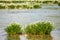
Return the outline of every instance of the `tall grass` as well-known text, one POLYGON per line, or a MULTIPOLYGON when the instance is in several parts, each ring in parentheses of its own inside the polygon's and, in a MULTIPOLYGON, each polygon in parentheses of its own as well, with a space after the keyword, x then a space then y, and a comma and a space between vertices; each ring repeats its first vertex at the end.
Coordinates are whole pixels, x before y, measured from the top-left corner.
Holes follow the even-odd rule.
POLYGON ((26 34, 37 34, 35 35, 40 34, 50 34, 50 32, 51 32, 53 27, 50 22, 37 22, 39 23, 31 24, 27 25, 25 29, 26 34))
POLYGON ((17 34, 21 32, 21 26, 20 25, 16 23, 12 23, 12 24, 6 27, 5 30, 6 31, 8 35, 12 35, 17 34))

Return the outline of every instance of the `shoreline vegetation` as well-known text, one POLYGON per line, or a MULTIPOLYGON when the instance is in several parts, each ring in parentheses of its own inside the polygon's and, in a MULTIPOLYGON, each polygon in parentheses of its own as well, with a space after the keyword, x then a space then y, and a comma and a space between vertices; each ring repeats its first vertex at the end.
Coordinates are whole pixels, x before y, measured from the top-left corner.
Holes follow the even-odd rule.
POLYGON ((58 4, 56 5, 60 6, 60 2, 58 1, 0 1, 0 9, 35 9, 42 8, 42 5, 45 4, 58 4))
POLYGON ((12 35, 16 36, 14 35, 26 35, 24 34, 31 35, 50 35, 50 33, 53 29, 53 27, 51 23, 49 22, 36 22, 38 23, 29 24, 23 29, 22 30, 22 26, 16 23, 12 23, 12 24, 7 26, 5 29, 5 31, 6 31, 8 35, 12 36, 12 35))

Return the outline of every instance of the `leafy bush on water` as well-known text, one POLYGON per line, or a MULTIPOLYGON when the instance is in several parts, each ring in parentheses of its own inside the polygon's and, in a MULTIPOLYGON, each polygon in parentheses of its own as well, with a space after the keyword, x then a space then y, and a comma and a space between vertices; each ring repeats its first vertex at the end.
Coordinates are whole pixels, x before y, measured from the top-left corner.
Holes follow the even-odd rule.
POLYGON ((54 1, 54 4, 58 4, 58 1, 54 1))
POLYGON ((23 8, 27 8, 27 5, 22 5, 23 8))
POLYGON ((17 9, 21 8, 21 5, 17 5, 16 7, 17 9))
POLYGON ((16 23, 12 23, 11 25, 7 26, 8 27, 4 30, 10 35, 11 34, 17 34, 21 32, 21 26, 20 25, 16 23))
POLYGON ((25 32, 28 34, 50 34, 50 31, 51 33, 53 26, 49 23, 51 22, 37 22, 39 23, 31 24, 27 25, 25 29, 25 32))
POLYGON ((41 6, 39 5, 34 5, 33 8, 41 8, 41 6))
POLYGON ((0 9, 5 9, 5 6, 0 5, 0 9))
POLYGON ((14 9, 16 7, 13 5, 9 5, 8 8, 10 9, 14 9))
POLYGON ((58 6, 60 6, 60 3, 58 3, 58 6))

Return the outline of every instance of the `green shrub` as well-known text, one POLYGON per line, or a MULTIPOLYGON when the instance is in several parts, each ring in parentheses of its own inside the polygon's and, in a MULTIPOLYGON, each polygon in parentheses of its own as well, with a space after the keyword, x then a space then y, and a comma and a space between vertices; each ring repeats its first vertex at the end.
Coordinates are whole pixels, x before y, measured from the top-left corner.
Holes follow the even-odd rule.
POLYGON ((14 9, 16 7, 14 5, 10 5, 9 4, 8 9, 14 9))
POLYGON ((39 5, 34 5, 33 8, 41 8, 41 6, 39 5))
POLYGON ((21 8, 21 5, 17 5, 16 7, 17 9, 21 8))
POLYGON ((26 5, 22 5, 22 7, 27 9, 28 6, 26 5))
POLYGON ((48 1, 43 1, 43 3, 48 3, 48 1))
POLYGON ((7 26, 8 27, 4 30, 10 35, 11 34, 17 34, 21 32, 21 26, 19 24, 13 23, 11 25, 7 26))
POLYGON ((27 9, 33 9, 33 7, 28 5, 27 4, 27 9))
POLYGON ((54 4, 58 4, 58 1, 54 1, 54 4))
POLYGON ((60 6, 60 3, 58 3, 58 6, 60 6))
POLYGON ((25 32, 28 34, 50 34, 50 31, 51 33, 53 26, 49 23, 51 22, 38 22, 38 23, 27 25, 26 29, 25 27, 25 32))
POLYGON ((5 9, 5 6, 0 5, 0 9, 5 9))

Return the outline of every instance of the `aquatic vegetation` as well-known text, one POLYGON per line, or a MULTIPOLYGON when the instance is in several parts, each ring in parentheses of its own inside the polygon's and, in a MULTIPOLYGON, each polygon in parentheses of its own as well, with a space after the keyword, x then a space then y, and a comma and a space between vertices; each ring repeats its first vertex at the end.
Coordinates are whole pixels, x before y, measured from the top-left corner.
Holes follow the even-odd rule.
POLYGON ((42 34, 50 34, 50 32, 51 32, 53 27, 50 22, 37 22, 39 23, 31 24, 27 25, 25 29, 26 34, 37 34, 35 35, 42 34))
POLYGON ((35 5, 32 7, 36 9, 37 8, 41 8, 41 6, 39 5, 35 5))
POLYGON ((60 6, 60 2, 59 1, 58 6, 60 6))
POLYGON ((10 5, 9 4, 8 9, 14 9, 16 7, 14 5, 10 5))
MULTIPOLYGON (((0 1, 0 3, 3 3, 3 4, 5 7, 8 6, 8 9, 15 9, 16 8, 16 9, 20 9, 21 8, 21 9, 36 9, 36 8, 41 8, 41 5, 40 4, 44 5, 43 4, 50 4, 51 3, 51 4, 58 4, 59 3, 59 1, 40 1, 40 0, 37 0, 37 1, 34 0, 34 1, 31 1, 31 0, 27 1, 27 0, 20 1, 20 0, 19 1, 0 1), (12 2, 13 4, 11 4, 12 2), (8 5, 6 5, 7 3, 8 5), (36 6, 35 4, 37 4, 36 6), (30 5, 32 5, 32 7, 30 5), (18 4, 18 5, 17 4, 18 4), (5 6, 6 5, 6 6, 5 6), (22 6, 22 7, 21 7, 22 6)), ((2 6, 0 9, 4 8, 3 9, 7 9, 2 6)))
POLYGON ((7 26, 7 28, 5 28, 5 32, 6 31, 8 35, 12 35, 20 33, 22 30, 21 31, 21 26, 20 25, 16 23, 12 23, 11 25, 7 26))
POLYGON ((0 0, 0 3, 12 3, 9 1, 2 1, 0 0))
POLYGON ((19 1, 21 0, 17 1, 12 1, 12 3, 24 3, 24 1, 19 1))
POLYGON ((43 3, 48 3, 48 1, 43 1, 43 3))
POLYGON ((0 9, 5 9, 5 6, 0 5, 0 9))
POLYGON ((54 4, 58 4, 58 1, 54 1, 54 4))
POLYGON ((26 5, 22 5, 22 7, 27 9, 29 7, 26 5))
MULTIPOLYGON (((28 1, 26 2, 25 1, 12 1, 12 3, 14 3, 14 4, 8 4, 8 3, 10 3, 9 1, 2 1, 2 3, 4 2, 6 4, 7 3, 8 5, 6 5, 6 6, 4 5, 5 6, 5 9, 36 9, 36 8, 41 8, 41 5, 40 5, 41 1, 40 2, 35 2, 36 3, 28 2, 28 1), (24 4, 28 2, 28 4, 24 4), (17 5, 17 3, 21 3, 17 5), (36 6, 35 4, 37 4, 36 6), (7 8, 6 8, 7 7, 7 8)), ((2 6, 1 6, 2 7, 2 6)))
POLYGON ((16 8, 18 9, 22 7, 21 5, 17 5, 16 8))

